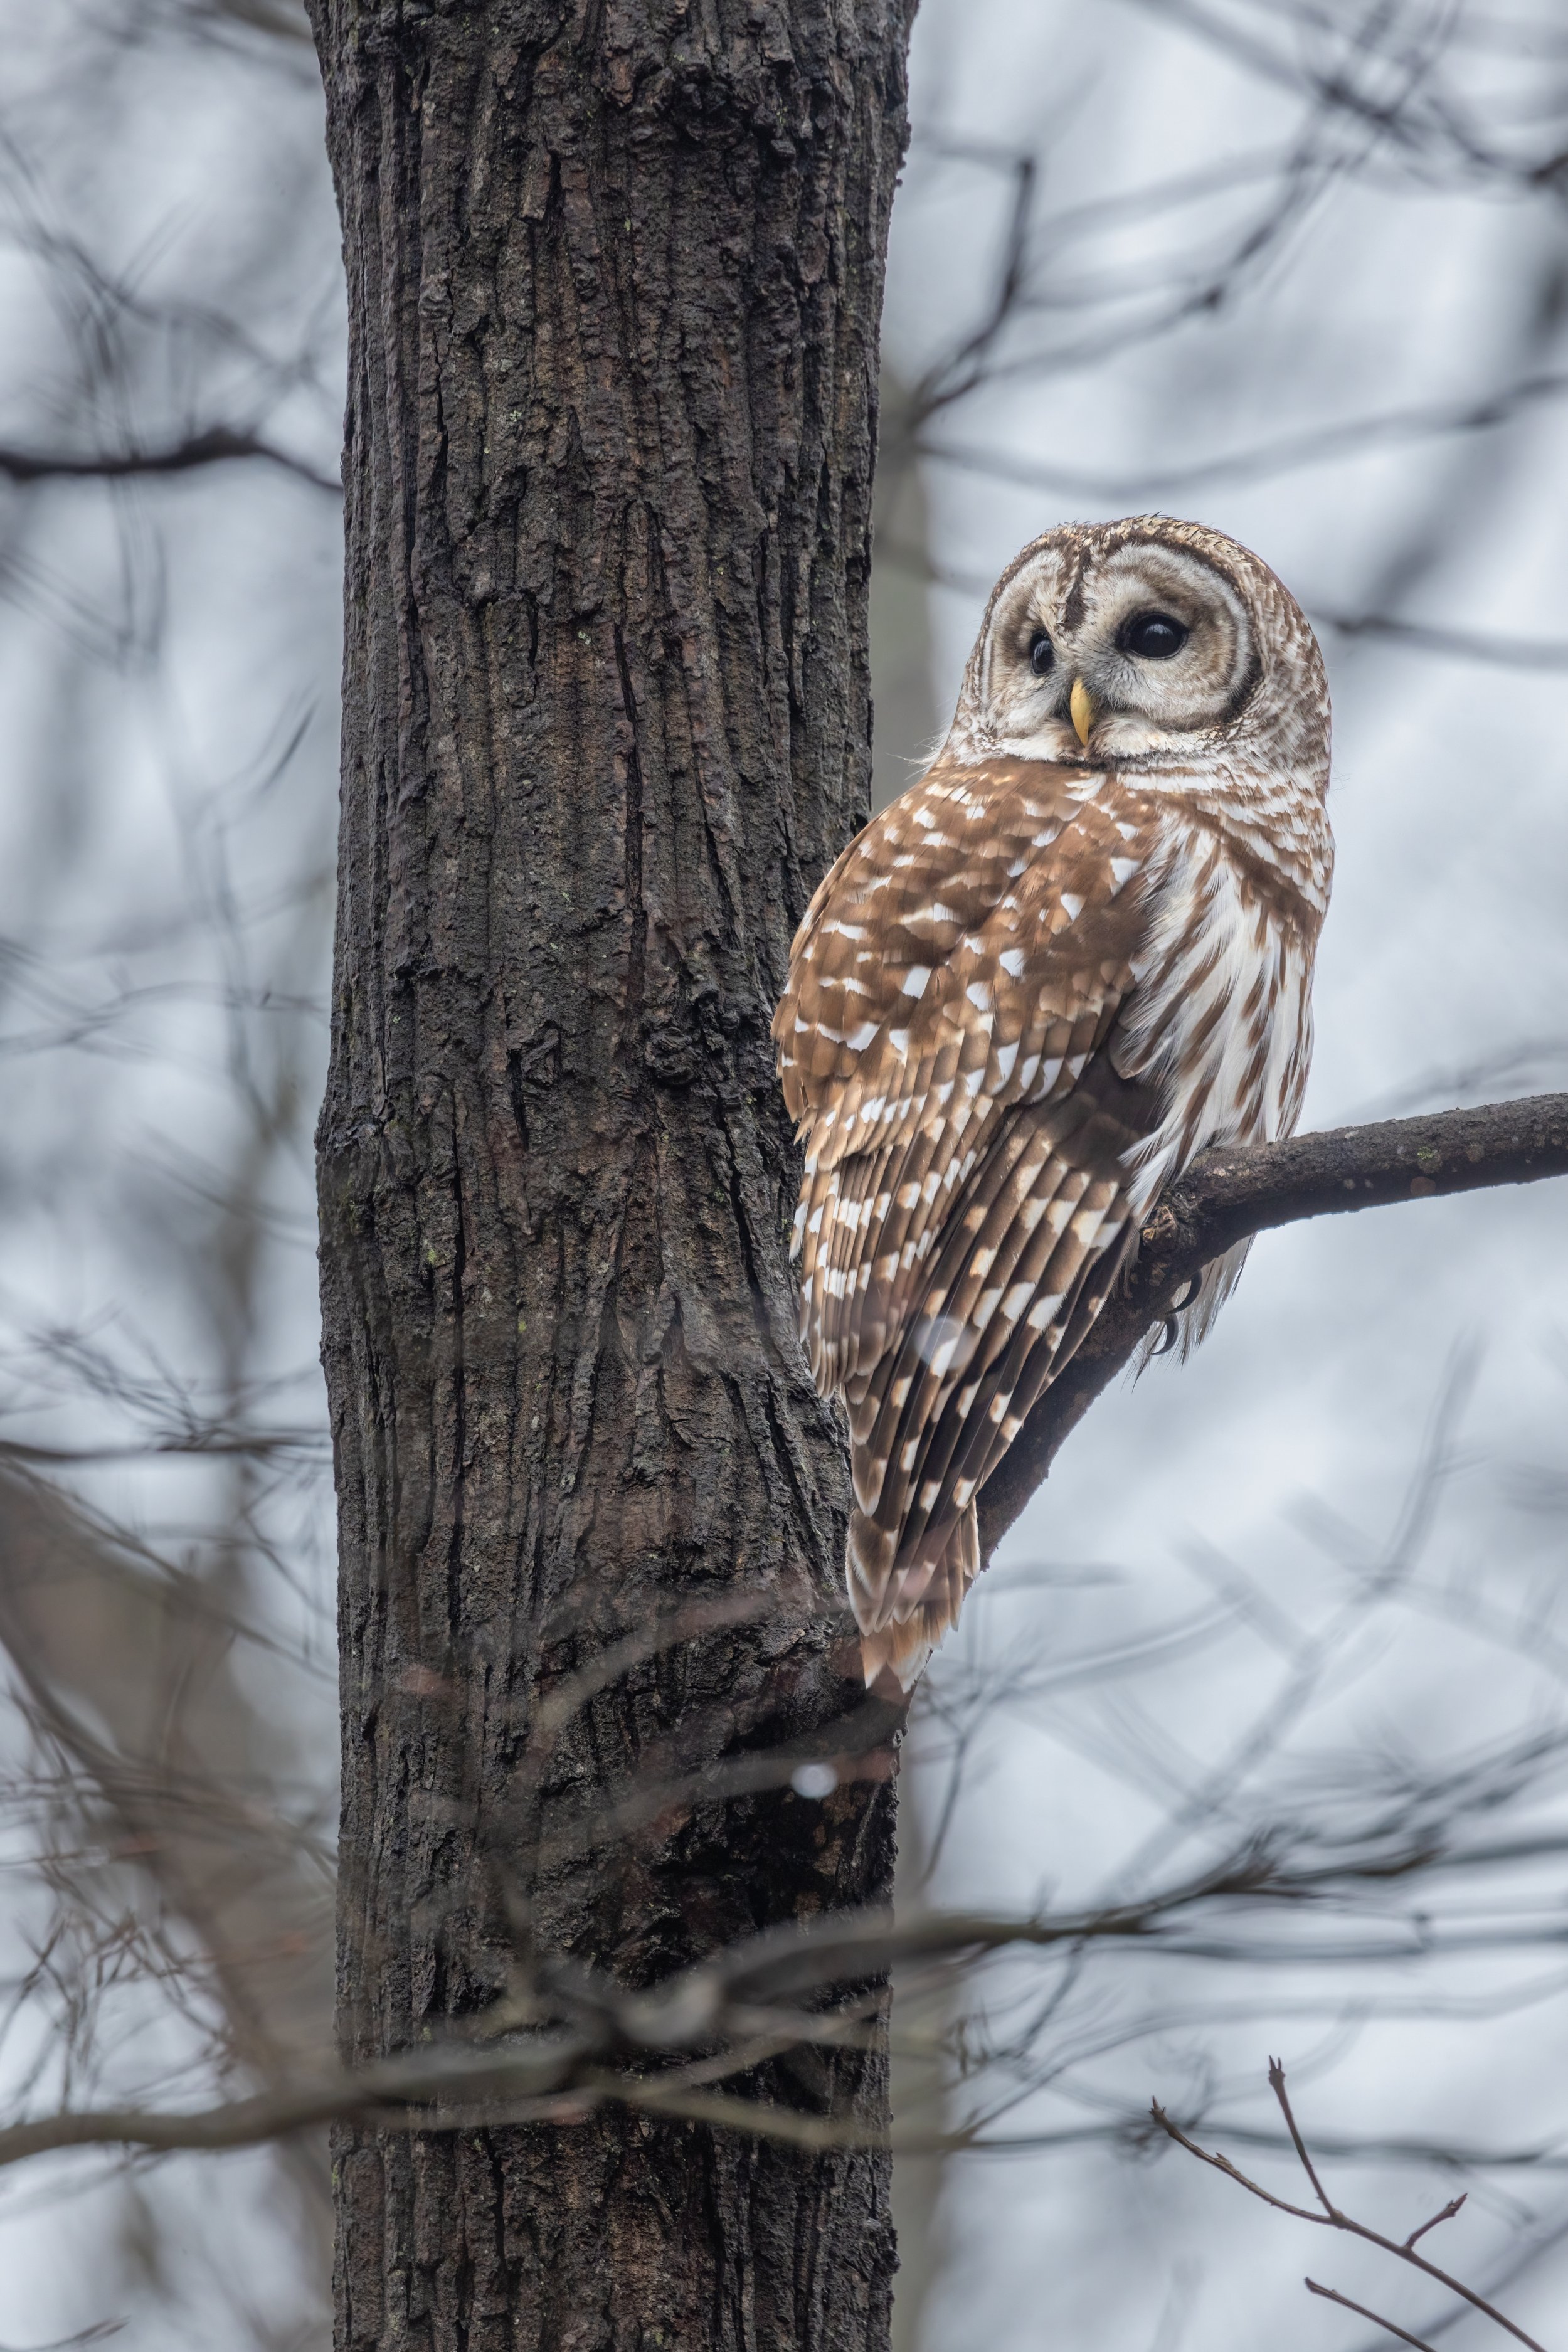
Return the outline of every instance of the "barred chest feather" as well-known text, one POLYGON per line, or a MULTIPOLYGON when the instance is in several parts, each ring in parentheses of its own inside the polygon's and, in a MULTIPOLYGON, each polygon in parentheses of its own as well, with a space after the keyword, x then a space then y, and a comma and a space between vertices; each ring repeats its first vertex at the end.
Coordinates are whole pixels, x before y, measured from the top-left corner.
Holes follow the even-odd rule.
POLYGON ((1327 893, 1324 850, 1293 875, 1173 797, 1161 812, 1145 899, 1145 933, 1131 959, 1134 983, 1111 1054, 1120 1074, 1152 1084, 1163 1108, 1159 1123, 1130 1164, 1133 1213, 1143 1218, 1162 1187, 1211 1144, 1276 1141, 1294 1131, 1312 1055, 1311 982, 1316 944, 1327 893))

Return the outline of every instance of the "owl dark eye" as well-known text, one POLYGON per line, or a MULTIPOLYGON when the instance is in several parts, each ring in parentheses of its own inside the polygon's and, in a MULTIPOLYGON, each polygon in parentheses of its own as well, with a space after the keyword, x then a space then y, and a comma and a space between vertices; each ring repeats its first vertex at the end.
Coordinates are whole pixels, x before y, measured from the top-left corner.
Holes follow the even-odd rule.
POLYGON ((1178 653, 1191 634, 1186 626, 1169 614, 1152 612, 1137 614, 1123 626, 1119 638, 1121 648, 1143 658, 1165 659, 1178 653))
POLYGON ((1041 631, 1036 633, 1030 642, 1029 656, 1032 671, 1037 677, 1047 675, 1054 666, 1054 648, 1048 634, 1041 631))

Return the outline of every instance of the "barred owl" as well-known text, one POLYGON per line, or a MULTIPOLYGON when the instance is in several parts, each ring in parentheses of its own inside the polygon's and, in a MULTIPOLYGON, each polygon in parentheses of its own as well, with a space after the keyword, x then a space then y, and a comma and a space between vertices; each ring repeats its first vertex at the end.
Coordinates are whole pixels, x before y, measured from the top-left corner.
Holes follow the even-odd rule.
MULTIPOLYGON (((1327 818, 1330 709, 1319 646, 1295 602, 1258 558, 1211 529, 1157 517, 1052 530, 1024 550, 994 589, 948 736, 926 773, 858 834, 820 885, 796 936, 773 1033, 784 1091, 805 1149, 793 1245, 800 1268, 802 1334, 818 1389, 846 1402, 855 1484, 847 1570, 868 1683, 889 1670, 910 1688, 981 1567, 975 1498, 1041 1393, 1079 1343, 1131 1257, 1156 1193, 1207 1145, 1284 1138, 1298 1118, 1311 1047, 1310 984, 1333 859, 1327 818)), ((1212 1268, 1183 1315, 1185 1343, 1201 1337, 1240 1271, 1239 1254, 1212 1268)))

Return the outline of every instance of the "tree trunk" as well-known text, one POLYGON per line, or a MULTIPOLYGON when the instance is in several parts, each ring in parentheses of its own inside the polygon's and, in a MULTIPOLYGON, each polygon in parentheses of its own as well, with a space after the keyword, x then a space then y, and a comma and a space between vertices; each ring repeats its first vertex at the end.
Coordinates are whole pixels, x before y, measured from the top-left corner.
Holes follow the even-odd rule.
MULTIPOLYGON (((791 933, 822 870, 868 811, 866 614, 878 329, 888 212, 902 146, 909 0, 679 0, 567 10, 314 0, 350 289, 345 700, 340 898, 331 1074, 320 1135, 325 1349, 340 1497, 343 1750, 339 2017, 348 2055, 398 2049, 485 2008, 535 1948, 645 1982, 751 1928, 887 1892, 893 1800, 884 1757, 821 1803, 782 1789, 724 1803, 658 1790, 737 1752, 817 1737, 856 1706, 841 1602, 847 1476, 839 1423, 814 1393, 797 1342, 784 1237, 797 1175, 767 1038, 791 933), (542 1696, 620 1637, 709 1600, 713 1622, 626 1671, 582 1707, 542 1768, 530 1738, 542 1696), (632 1786, 645 1825, 612 1843, 587 1818, 632 1786)), ((579 2120, 415 2137, 345 2130, 337 2150, 342 2347, 854 2348, 885 2345, 893 2257, 882 2157, 794 2149, 605 2108, 579 2120)), ((885 2118, 886 2054, 879 2047, 749 2078, 771 2098, 885 2118)))

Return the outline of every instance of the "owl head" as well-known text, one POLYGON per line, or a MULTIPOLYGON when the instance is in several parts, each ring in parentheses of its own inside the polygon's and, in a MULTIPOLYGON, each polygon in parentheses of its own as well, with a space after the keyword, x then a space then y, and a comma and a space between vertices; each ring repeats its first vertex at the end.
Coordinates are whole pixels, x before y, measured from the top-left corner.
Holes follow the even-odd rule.
POLYGON ((945 754, 964 762, 1004 755, 1150 772, 1271 771, 1327 789, 1330 703, 1320 649, 1300 608, 1267 565, 1237 542, 1202 525, 1153 516, 1056 529, 1035 541, 1007 567, 993 593, 970 661, 945 754))

